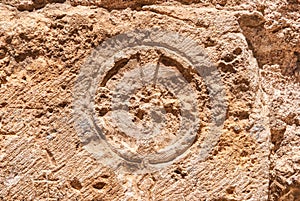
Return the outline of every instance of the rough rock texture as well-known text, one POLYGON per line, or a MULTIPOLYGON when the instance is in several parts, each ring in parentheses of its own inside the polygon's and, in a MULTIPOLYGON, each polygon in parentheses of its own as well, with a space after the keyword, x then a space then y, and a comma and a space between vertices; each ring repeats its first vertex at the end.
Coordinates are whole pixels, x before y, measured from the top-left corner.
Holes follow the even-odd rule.
MULTIPOLYGON (((156 1, 152 0, 136 1, 62 0, 0 0, 0 200, 217 200, 272 200, 300 200, 300 10, 300 0, 253 1, 201 0, 156 1), (184 154, 157 171, 142 173, 122 172, 95 157, 90 149, 86 149, 80 138, 81 132, 75 127, 74 108, 74 88, 82 68, 95 48, 114 36, 135 30, 154 28, 178 33, 195 41, 215 66, 225 88, 226 116, 221 134, 204 160, 198 159, 211 123, 212 108, 209 102, 209 91, 205 86, 205 82, 187 65, 166 58, 161 60, 162 66, 169 67, 183 74, 197 94, 197 98, 192 100, 199 106, 200 127, 196 138, 184 154)), ((126 58, 126 65, 121 58, 122 67, 106 77, 107 85, 100 84, 95 97, 95 111, 99 118, 97 122, 104 129, 109 142, 119 151, 127 148, 141 154, 157 152, 160 147, 173 141, 180 117, 178 103, 174 94, 169 94, 162 88, 146 87, 137 92, 131 102, 129 113, 135 117, 135 123, 146 124, 151 116, 147 109, 154 104, 160 104, 165 108, 167 122, 162 134, 152 141, 140 141, 142 146, 135 146, 138 142, 125 135, 106 119, 111 113, 110 91, 126 72, 149 62, 155 63, 159 57, 157 47, 126 58)), ((113 66, 119 66, 117 58, 113 66)))

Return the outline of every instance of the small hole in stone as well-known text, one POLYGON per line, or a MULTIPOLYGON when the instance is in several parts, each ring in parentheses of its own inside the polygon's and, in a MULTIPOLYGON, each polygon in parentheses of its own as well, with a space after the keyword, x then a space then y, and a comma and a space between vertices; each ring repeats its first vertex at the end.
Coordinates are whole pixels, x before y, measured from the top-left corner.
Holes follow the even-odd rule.
POLYGON ((76 144, 75 148, 78 149, 79 149, 81 143, 80 142, 76 142, 76 144))
POLYGON ((34 116, 37 118, 40 118, 45 114, 42 112, 38 113, 34 116))
POLYGON ((105 182, 98 182, 92 185, 93 187, 94 188, 99 190, 103 189, 106 184, 105 182))
POLYGON ((188 174, 184 172, 180 169, 178 168, 173 172, 180 175, 181 175, 182 178, 185 178, 187 175, 188 174))
POLYGON ((175 107, 172 106, 174 105, 164 105, 164 110, 165 108, 166 113, 170 113, 174 115, 174 116, 178 116, 179 112, 175 107))
POLYGON ((245 157, 249 154, 245 151, 244 151, 240 154, 241 157, 245 157))
POLYGON ((235 67, 231 64, 228 64, 221 62, 218 64, 218 66, 221 70, 222 71, 226 73, 228 72, 233 73, 234 73, 237 71, 233 68, 235 67))
POLYGON ((135 116, 139 118, 141 121, 144 117, 145 113, 145 111, 144 111, 140 109, 139 109, 136 114, 135 116))
POLYGON ((238 47, 239 48, 237 48, 232 52, 236 55, 240 55, 242 53, 242 49, 238 47))
POLYGON ((63 108, 67 106, 69 104, 65 101, 64 101, 60 103, 59 102, 58 106, 63 108))
POLYGON ((141 101, 141 102, 148 103, 150 102, 150 99, 146 98, 142 98, 141 101))
POLYGON ((226 192, 229 194, 233 194, 235 190, 235 187, 231 186, 230 187, 226 189, 226 192))
POLYGON ((226 54, 222 57, 222 61, 223 60, 226 62, 230 62, 234 60, 234 55, 233 55, 229 53, 227 54, 226 54))
POLYGON ((74 179, 70 181, 70 184, 72 188, 79 190, 83 187, 82 186, 79 180, 75 177, 74 179))
POLYGON ((61 85, 61 87, 64 91, 66 89, 66 85, 61 85))
POLYGON ((246 111, 240 111, 238 112, 234 115, 240 119, 248 119, 249 117, 249 113, 246 111))
POLYGON ((101 94, 100 97, 101 98, 107 98, 109 97, 105 94, 101 94))
POLYGON ((109 111, 109 109, 107 108, 96 108, 96 112, 97 111, 99 116, 101 116, 101 117, 106 115, 109 111))
POLYGON ((109 175, 102 175, 101 177, 107 179, 105 178, 109 178, 109 175))
POLYGON ((8 103, 7 102, 2 102, 1 105, 0 103, 1 107, 5 107, 8 103))
POLYGON ((178 181, 178 178, 175 177, 177 176, 171 175, 171 178, 175 180, 176 181, 178 181))

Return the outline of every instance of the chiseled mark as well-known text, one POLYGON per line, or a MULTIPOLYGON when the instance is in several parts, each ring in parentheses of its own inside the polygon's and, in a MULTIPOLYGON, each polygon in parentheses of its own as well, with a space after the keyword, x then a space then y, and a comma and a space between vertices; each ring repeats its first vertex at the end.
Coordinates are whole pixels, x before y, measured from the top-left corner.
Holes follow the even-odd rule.
POLYGON ((160 54, 156 65, 154 76, 153 81, 154 88, 156 86, 158 77, 159 68, 160 66, 161 56, 160 54))
POLYGON ((53 173, 60 171, 63 167, 65 167, 66 164, 65 163, 53 169, 52 172, 53 173))
POLYGON ((158 15, 162 15, 166 16, 175 20, 178 20, 192 26, 193 25, 196 23, 191 19, 190 19, 183 17, 178 17, 175 13, 174 15, 173 11, 168 11, 166 8, 166 6, 144 6, 143 5, 142 10, 152 12, 158 15))
POLYGON ((43 178, 41 179, 34 179, 32 180, 33 184, 38 183, 44 183, 46 186, 47 199, 45 200, 57 200, 57 198, 51 197, 50 194, 50 189, 49 184, 56 184, 58 180, 59 179, 55 179, 49 178, 49 175, 53 172, 50 170, 42 170, 41 172, 42 174, 37 178, 43 178))
POLYGON ((49 149, 45 148, 45 150, 47 154, 47 158, 51 165, 52 165, 56 166, 57 164, 53 154, 49 149))

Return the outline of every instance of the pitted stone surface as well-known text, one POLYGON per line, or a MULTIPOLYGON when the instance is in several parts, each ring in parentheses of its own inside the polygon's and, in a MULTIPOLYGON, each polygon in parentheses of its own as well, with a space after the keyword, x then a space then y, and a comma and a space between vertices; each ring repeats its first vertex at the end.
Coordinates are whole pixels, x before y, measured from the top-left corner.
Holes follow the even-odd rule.
POLYGON ((188 0, 178 1, 84 1, 74 0, 66 1, 0 0, 0 200, 198 200, 299 200, 299 192, 299 79, 300 59, 299 4, 297 0, 277 1, 192 1, 188 0), (183 121, 182 111, 191 106, 196 107, 192 116, 197 117, 200 123, 195 127, 182 127, 190 130, 199 129, 185 146, 176 146, 176 150, 184 149, 183 153, 166 156, 154 154, 179 141, 185 132, 179 132, 183 121), (155 35, 148 42, 148 48, 134 48, 128 38, 136 38, 135 31, 140 31, 138 42, 148 38, 141 30, 165 30, 161 33, 175 33, 183 37, 172 37, 168 34, 155 35), (125 154, 139 159, 151 156, 160 164, 150 169, 149 160, 129 166, 122 162, 125 154), (183 89, 194 101, 178 97, 179 93, 169 92, 173 85, 170 75, 182 81, 183 89), (99 144, 95 143, 99 138, 99 131, 83 132, 90 129, 91 125, 100 127, 107 142, 99 153, 99 144), (137 85, 132 81, 134 77, 151 80, 152 86, 137 85), (115 155, 121 159, 116 163, 106 156, 96 157, 102 153, 115 155), (103 63, 106 68, 83 68, 87 63, 91 65, 103 63), (195 70, 196 64, 192 61, 205 61, 198 74, 195 70), (125 106, 125 118, 119 118, 118 108, 125 106), (87 105, 79 113, 75 113, 78 103, 87 105), (171 44, 182 51, 174 53, 174 49, 160 44, 171 44), (75 95, 81 93, 85 97, 80 103, 75 95), (106 73, 117 66, 124 66, 116 72, 106 73), (219 90, 215 77, 221 82, 224 88, 219 90), (133 124, 124 124, 120 119, 129 119, 133 124), (117 95, 129 92, 130 96, 121 98, 117 95), (114 39, 122 35, 126 37, 116 43, 114 39), (121 88, 125 83, 130 83, 129 88, 121 88), (213 72, 206 66, 216 66, 213 72), (87 83, 78 88, 80 81, 87 83), (172 162, 164 163, 169 156, 172 162), (190 50, 196 54, 188 57, 190 50), (188 38, 194 43, 186 43, 188 38), (104 76, 94 79, 94 75, 104 76), (211 75, 205 78, 202 73, 211 75), (130 127, 132 132, 125 132, 130 127), (121 100, 129 100, 122 104, 121 100), (130 91, 136 86, 137 90, 130 91))
MULTIPOLYGON (((157 29, 141 30, 119 35, 103 43, 90 57, 82 67, 74 92, 74 113, 79 133, 88 151, 92 152, 99 160, 106 163, 116 169, 125 164, 128 170, 135 173, 152 171, 172 163, 175 159, 186 152, 189 147, 193 145, 199 137, 200 114, 198 112, 198 99, 201 99, 200 90, 196 96, 198 82, 202 78, 206 86, 211 108, 207 110, 206 115, 210 113, 207 123, 211 124, 203 135, 204 142, 199 147, 199 160, 205 160, 208 155, 216 144, 222 130, 227 108, 224 87, 219 75, 217 68, 213 66, 200 48, 193 40, 175 33, 157 29), (178 104, 177 121, 173 122, 174 115, 165 115, 170 109, 169 103, 163 103, 161 107, 153 106, 147 109, 151 114, 151 118, 143 120, 144 124, 136 126, 134 120, 129 116, 130 99, 134 98, 135 93, 147 86, 157 86, 157 92, 165 92, 158 89, 160 86, 174 96, 173 101, 177 100, 178 104), (112 94, 111 109, 107 109, 107 105, 103 104, 106 109, 97 106, 97 110, 106 110, 107 118, 100 118, 98 123, 112 124, 103 130, 104 125, 100 126, 91 113, 98 84, 102 87, 107 87, 113 91, 107 93, 112 94), (107 141, 109 135, 115 146, 107 141), (125 136, 126 142, 116 136, 125 136), (172 131, 175 126, 179 129, 172 131), (164 125, 167 121, 169 126, 164 125), (190 85, 194 85, 194 90, 190 85), (145 135, 150 136, 145 139, 145 135)), ((139 110, 138 119, 142 120, 141 108, 139 110)), ((146 103, 146 99, 140 101, 146 103)))

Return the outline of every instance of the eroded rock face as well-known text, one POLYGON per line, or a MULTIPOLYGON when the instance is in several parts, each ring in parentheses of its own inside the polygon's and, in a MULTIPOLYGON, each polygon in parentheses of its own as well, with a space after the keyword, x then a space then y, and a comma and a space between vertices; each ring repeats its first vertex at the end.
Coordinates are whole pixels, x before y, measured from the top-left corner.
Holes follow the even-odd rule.
POLYGON ((231 1, 81 1, 8 1, 2 0, 0 4, 0 140, 0 200, 189 200, 300 200, 300 149, 300 87, 300 42, 299 1, 267 1, 263 2, 231 1))

